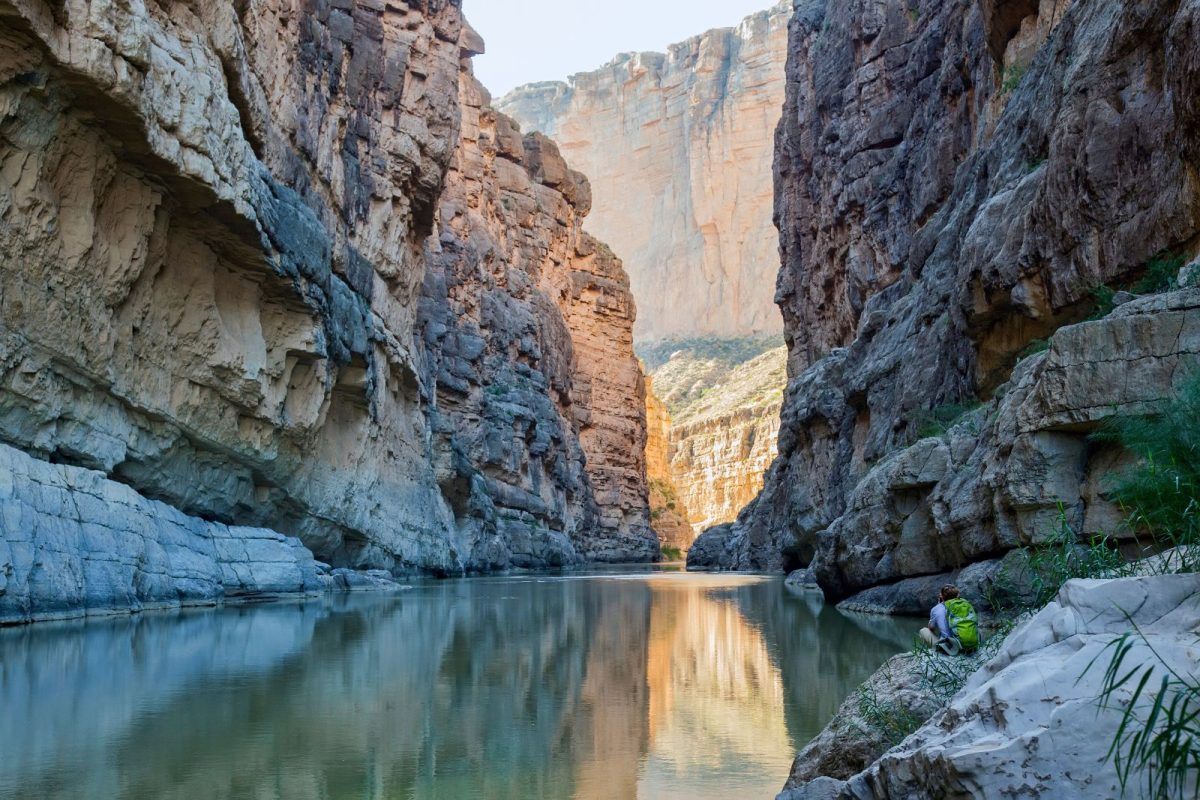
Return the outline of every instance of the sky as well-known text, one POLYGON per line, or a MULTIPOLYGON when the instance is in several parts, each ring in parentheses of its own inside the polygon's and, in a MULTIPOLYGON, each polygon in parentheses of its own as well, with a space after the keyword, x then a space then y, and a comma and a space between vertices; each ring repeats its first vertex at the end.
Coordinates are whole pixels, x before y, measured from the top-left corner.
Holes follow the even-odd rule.
POLYGON ((771 7, 775 0, 463 0, 464 15, 487 42, 487 53, 474 59, 476 75, 497 98, 519 85, 542 80, 565 80, 570 74, 595 69, 624 51, 664 51, 667 46, 716 27, 732 26, 751 13, 771 7))

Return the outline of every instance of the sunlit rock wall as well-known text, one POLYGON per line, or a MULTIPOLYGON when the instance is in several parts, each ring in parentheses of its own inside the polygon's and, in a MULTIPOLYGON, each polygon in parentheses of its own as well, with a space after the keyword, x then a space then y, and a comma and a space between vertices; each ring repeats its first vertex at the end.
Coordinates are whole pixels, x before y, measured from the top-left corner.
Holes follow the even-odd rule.
POLYGON ((670 414, 661 400, 654 393, 653 380, 646 377, 646 410, 648 434, 646 452, 652 526, 663 545, 686 550, 690 545, 694 537, 687 508, 680 496, 680 490, 672 471, 670 438, 672 431, 670 414))
POLYGON ((696 335, 738 336, 779 332, 782 323, 772 300, 778 266, 777 237, 771 222, 771 184, 772 134, 783 104, 787 29, 792 3, 788 0, 744 20, 738 27, 714 30, 669 48, 667 53, 623 54, 599 70, 572 76, 569 83, 539 83, 516 89, 497 104, 525 128, 544 132, 560 144, 568 161, 591 178, 595 206, 586 226, 623 258, 641 308, 636 328, 638 339, 696 335))
POLYGON ((686 406, 671 430, 671 470, 689 514, 689 519, 696 535, 713 526, 731 522, 762 488, 765 473, 776 456, 782 392, 786 382, 786 350, 779 346, 731 369, 720 383, 686 406))
POLYGON ((642 376, 632 349, 633 301, 619 260, 579 227, 590 201, 587 179, 567 167, 553 144, 538 134, 522 137, 510 120, 490 109, 486 92, 473 77, 464 73, 461 92, 462 137, 438 211, 437 234, 430 238, 421 319, 429 373, 436 383, 435 466, 472 564, 484 567, 557 565, 589 560, 630 561, 656 559, 659 543, 650 528, 644 450, 646 438, 642 376))

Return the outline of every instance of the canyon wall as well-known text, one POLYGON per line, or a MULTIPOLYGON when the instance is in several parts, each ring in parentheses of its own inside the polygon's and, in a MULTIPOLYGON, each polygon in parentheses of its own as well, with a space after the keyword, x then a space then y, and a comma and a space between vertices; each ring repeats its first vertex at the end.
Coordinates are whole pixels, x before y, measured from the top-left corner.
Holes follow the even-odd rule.
POLYGON ((589 201, 588 179, 567 167, 553 143, 538 133, 523 137, 511 120, 491 110, 485 89, 466 72, 461 80, 462 137, 438 211, 438 235, 430 238, 420 318, 429 374, 435 376, 434 433, 435 466, 472 564, 482 567, 562 565, 582 561, 645 561, 657 557, 658 543, 650 527, 645 458, 646 433, 643 378, 632 348, 633 302, 621 264, 606 247, 579 229, 589 201))
POLYGON ((713 526, 733 521, 741 509, 753 500, 762 487, 764 474, 776 456, 782 391, 786 383, 786 348, 777 347, 734 367, 717 384, 683 407, 670 431, 672 472, 696 535, 713 526))
POLYGON ((920 2, 909 7, 812 1, 799 3, 790 25, 786 111, 776 137, 776 211, 783 257, 778 290, 789 347, 789 383, 783 406, 779 451, 761 494, 734 524, 709 531, 691 550, 692 564, 744 568, 812 567, 825 592, 839 598, 868 587, 943 577, 1047 537, 1059 529, 1058 504, 1062 501, 1066 521, 1080 536, 1110 528, 1115 519, 1101 480, 1119 458, 1086 438, 1114 413, 1142 413, 1173 392, 1197 365, 1195 297, 1187 292, 1140 298, 1093 322, 1098 286, 1118 287, 1138 278, 1165 252, 1183 262, 1194 253, 1200 219, 1197 52, 1198 3, 920 2), (957 404, 967 409, 982 407, 931 432, 926 424, 957 404))
POLYGON ((653 527, 662 545, 685 550, 691 545, 695 535, 689 521, 690 517, 686 504, 680 499, 680 491, 671 464, 671 438, 672 429, 670 413, 662 400, 655 395, 652 378, 646 377, 646 412, 648 433, 646 451, 647 476, 649 481, 651 518, 653 527))
POLYGON ((791 1, 751 16, 735 28, 714 30, 669 48, 667 53, 624 54, 598 70, 572 76, 569 83, 540 83, 518 88, 496 104, 527 129, 541 131, 557 141, 569 161, 593 180, 594 209, 586 226, 624 259, 641 310, 635 330, 639 340, 701 335, 732 336, 778 332, 782 323, 772 301, 778 264, 777 237, 771 225, 771 130, 777 124, 784 95, 784 66, 791 1))
MULTIPOLYGON (((654 553, 640 448, 645 432, 639 369, 632 353, 633 306, 619 261, 578 230, 587 207, 586 186, 542 139, 519 141, 531 153, 508 184, 472 189, 449 166, 493 157, 486 136, 458 140, 461 121, 483 112, 458 102, 471 55, 483 47, 453 1, 330 4, 306 0, 145 4, 2 0, 0 12, 0 441, 37 459, 93 471, 201 522, 282 531, 336 566, 440 573, 654 553), (538 305, 539 323, 488 352, 468 336, 433 337, 430 303, 425 264, 456 248, 464 254, 464 279, 484 286, 490 302, 538 305), (445 399, 471 370, 485 379, 506 374, 529 378, 534 414, 496 397, 495 409, 455 414, 445 399), (446 218, 446 205, 485 197, 509 213, 460 224, 446 218), (482 452, 475 446, 481 419, 490 437, 482 452), (543 271, 522 263, 495 277, 527 252, 543 271), (476 357, 491 358, 493 366, 479 372, 476 357)), ((8 514, 2 532, 9 542, 27 538, 8 514)), ((79 522, 69 502, 47 512, 79 522)), ((11 553, 2 571, 20 568, 11 553)))

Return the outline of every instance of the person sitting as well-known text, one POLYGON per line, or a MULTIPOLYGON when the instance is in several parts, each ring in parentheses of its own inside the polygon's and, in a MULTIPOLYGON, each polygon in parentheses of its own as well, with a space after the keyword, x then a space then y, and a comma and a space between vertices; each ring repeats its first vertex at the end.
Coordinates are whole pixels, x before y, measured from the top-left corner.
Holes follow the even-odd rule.
POLYGON ((975 611, 969 602, 960 598, 959 589, 950 583, 941 588, 938 598, 938 603, 931 610, 928 626, 920 630, 920 637, 925 645, 951 655, 972 651, 978 646, 978 637, 975 611))

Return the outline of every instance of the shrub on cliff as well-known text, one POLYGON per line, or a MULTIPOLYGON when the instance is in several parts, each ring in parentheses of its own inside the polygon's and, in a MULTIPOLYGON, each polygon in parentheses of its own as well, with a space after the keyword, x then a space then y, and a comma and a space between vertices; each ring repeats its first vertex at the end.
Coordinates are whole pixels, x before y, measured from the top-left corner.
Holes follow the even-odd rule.
POLYGON ((1022 549, 1010 563, 1008 559, 989 585, 987 603, 999 618, 1042 608, 1051 602, 1065 583, 1071 579, 1112 578, 1128 574, 1132 569, 1117 548, 1117 543, 1112 537, 1101 535, 1093 536, 1083 543, 1069 522, 1065 506, 1059 503, 1058 527, 1042 544, 1022 549))
POLYGON ((1115 442, 1134 454, 1138 460, 1134 467, 1115 477, 1111 494, 1127 515, 1128 523, 1133 529, 1150 536, 1160 548, 1178 548, 1179 558, 1169 571, 1184 572, 1198 571, 1200 564, 1200 486, 1200 373, 1184 382, 1176 397, 1164 404, 1156 414, 1144 416, 1117 416, 1095 437, 1101 440, 1115 442))

